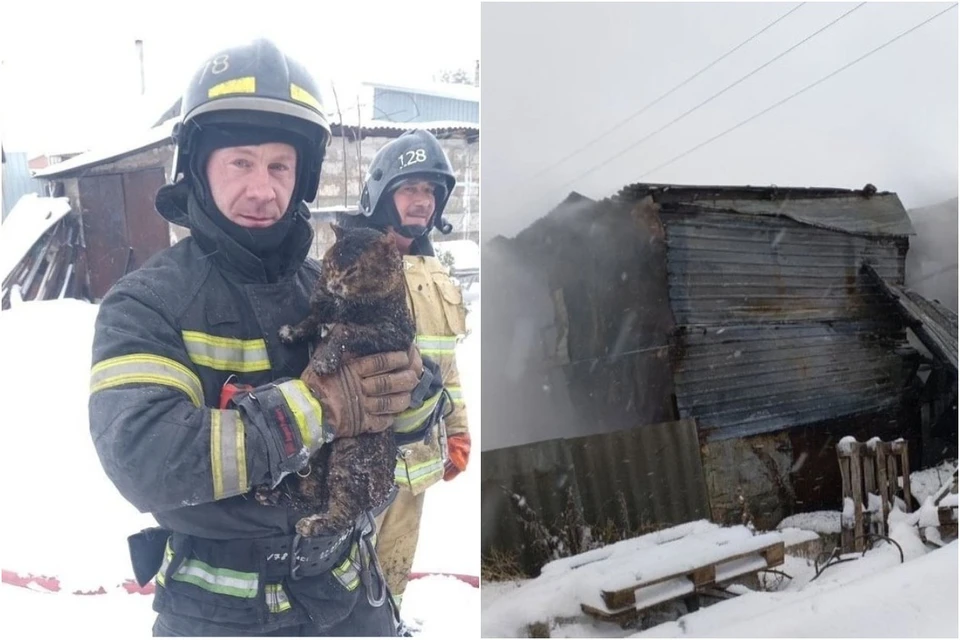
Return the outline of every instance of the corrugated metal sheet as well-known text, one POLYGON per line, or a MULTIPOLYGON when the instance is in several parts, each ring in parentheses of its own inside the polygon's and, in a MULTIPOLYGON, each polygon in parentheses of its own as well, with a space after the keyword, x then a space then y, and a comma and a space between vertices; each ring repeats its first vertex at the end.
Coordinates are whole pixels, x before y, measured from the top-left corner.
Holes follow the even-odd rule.
POLYGON ((487 554, 494 549, 514 549, 530 553, 532 539, 520 522, 510 501, 508 492, 520 494, 548 525, 562 520, 572 491, 578 508, 583 508, 584 522, 591 526, 604 526, 608 520, 620 527, 635 530, 653 524, 664 526, 708 517, 709 509, 700 457, 696 427, 692 420, 652 425, 610 433, 569 439, 558 439, 514 447, 484 451, 482 458, 482 553, 487 554))
POLYGON ((878 288, 858 286, 858 272, 864 261, 874 264, 883 277, 902 284, 904 277, 905 240, 869 238, 838 233, 803 225, 788 219, 701 212, 681 208, 675 211, 661 211, 667 238, 667 263, 671 304, 678 324, 689 325, 769 321, 785 322, 846 319, 873 315, 870 303, 883 297, 878 288))
POLYGON ((867 269, 873 279, 895 303, 897 308, 926 347, 938 358, 949 365, 956 375, 958 367, 958 315, 937 302, 928 300, 919 294, 887 280, 871 267, 867 269))
POLYGON ((694 418, 709 439, 741 437, 863 412, 883 410, 898 406, 909 370, 898 348, 907 346, 905 333, 889 301, 881 290, 860 274, 860 266, 867 261, 892 282, 903 283, 905 240, 895 237, 863 237, 800 224, 792 219, 713 212, 685 205, 665 206, 661 214, 665 227, 670 300, 680 331, 681 350, 675 373, 677 404, 680 416, 694 418))
POLYGON ((617 495, 623 495, 630 527, 634 529, 654 523, 663 526, 691 521, 708 515, 708 506, 695 423, 691 420, 656 424, 609 433, 566 440, 573 463, 587 521, 601 523, 608 518, 615 522, 619 519, 620 507, 617 503, 617 495))
POLYGON ((639 200, 650 194, 661 205, 695 204, 698 208, 734 212, 745 215, 786 217, 807 225, 854 234, 907 237, 915 233, 905 209, 896 194, 872 189, 857 190, 813 188, 748 187, 634 184, 623 188, 618 195, 618 199, 639 200))
POLYGON ((457 121, 464 122, 479 123, 479 102, 422 94, 411 91, 403 91, 376 87, 374 91, 374 117, 379 120, 402 122, 457 121))
POLYGON ((29 193, 35 193, 42 197, 48 193, 42 181, 32 177, 29 170, 27 152, 5 152, 6 161, 2 165, 2 219, 6 218, 7 214, 12 210, 21 197, 29 193))

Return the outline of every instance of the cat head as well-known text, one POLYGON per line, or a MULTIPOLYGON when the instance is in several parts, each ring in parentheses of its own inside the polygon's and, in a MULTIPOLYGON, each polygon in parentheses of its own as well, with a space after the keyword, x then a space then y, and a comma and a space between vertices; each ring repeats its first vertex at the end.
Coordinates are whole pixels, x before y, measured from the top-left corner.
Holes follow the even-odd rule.
POLYGON ((393 241, 383 233, 373 228, 346 228, 332 224, 336 241, 325 254, 323 260, 323 273, 326 290, 333 296, 347 300, 378 299, 394 293, 404 286, 402 258, 393 241))

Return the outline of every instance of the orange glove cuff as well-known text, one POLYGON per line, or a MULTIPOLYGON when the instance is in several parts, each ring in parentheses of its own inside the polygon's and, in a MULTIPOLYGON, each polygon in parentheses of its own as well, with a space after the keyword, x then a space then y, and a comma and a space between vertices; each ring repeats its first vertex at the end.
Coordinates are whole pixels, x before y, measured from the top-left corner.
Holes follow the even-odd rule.
POLYGON ((466 469, 468 463, 471 446, 471 441, 469 433, 457 433, 449 436, 447 441, 448 459, 445 465, 444 476, 444 480, 449 481, 466 469))

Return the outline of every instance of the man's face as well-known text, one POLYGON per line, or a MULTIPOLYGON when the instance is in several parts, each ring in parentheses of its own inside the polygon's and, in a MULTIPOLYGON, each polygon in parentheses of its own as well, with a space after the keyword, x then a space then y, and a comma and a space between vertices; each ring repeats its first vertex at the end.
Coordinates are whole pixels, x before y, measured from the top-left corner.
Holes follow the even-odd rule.
POLYGON ((288 208, 296 182, 296 152, 293 146, 283 143, 267 143, 260 145, 222 148, 212 152, 207 165, 207 177, 212 197, 219 210, 232 222, 247 228, 263 228, 271 226, 281 218, 288 208))
POLYGON ((409 225, 428 226, 435 209, 435 188, 432 183, 421 180, 405 182, 394 191, 393 199, 402 225, 409 225))

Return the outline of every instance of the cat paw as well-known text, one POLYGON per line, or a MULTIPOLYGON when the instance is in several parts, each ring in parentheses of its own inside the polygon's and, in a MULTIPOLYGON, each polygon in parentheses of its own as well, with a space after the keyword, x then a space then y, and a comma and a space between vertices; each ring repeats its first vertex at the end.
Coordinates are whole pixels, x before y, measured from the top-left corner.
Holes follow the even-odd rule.
POLYGON ((295 342, 295 337, 293 327, 290 325, 283 325, 278 332, 278 335, 281 341, 285 344, 291 344, 295 342))
POLYGON ((326 350, 318 354, 313 360, 313 367, 316 372, 321 375, 328 375, 333 373, 340 367, 340 355, 335 352, 326 350))
POLYGON ((304 537, 317 537, 328 534, 321 515, 314 515, 300 519, 297 523, 295 528, 298 534, 304 537))
POLYGON ((254 496, 257 502, 262 505, 275 507, 281 505, 282 497, 282 492, 278 489, 271 489, 264 487, 260 487, 256 489, 254 496))

